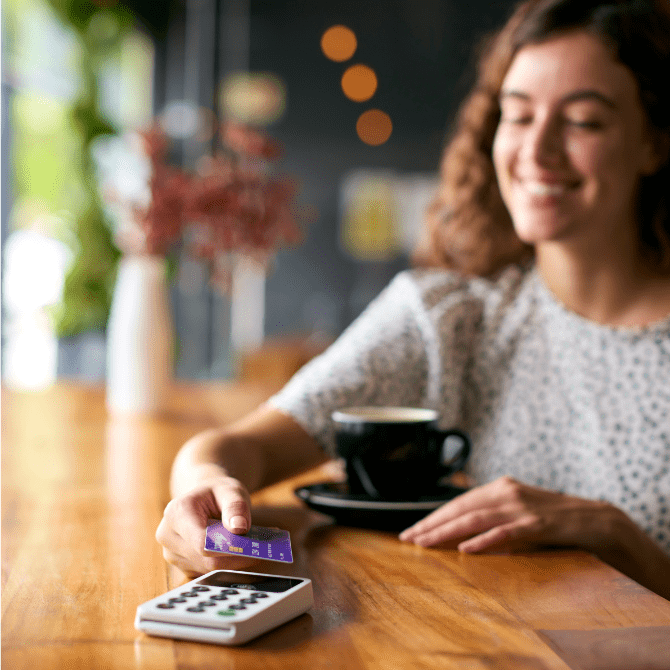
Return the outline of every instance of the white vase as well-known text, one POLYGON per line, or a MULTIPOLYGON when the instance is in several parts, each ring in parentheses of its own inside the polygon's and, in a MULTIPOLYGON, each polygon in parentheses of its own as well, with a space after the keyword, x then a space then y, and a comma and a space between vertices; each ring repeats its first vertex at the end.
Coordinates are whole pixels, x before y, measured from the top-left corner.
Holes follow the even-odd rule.
POLYGON ((158 414, 164 412, 168 406, 173 375, 173 323, 169 299, 165 259, 155 256, 127 256, 120 261, 107 330, 106 393, 107 406, 110 412, 128 414, 158 414))

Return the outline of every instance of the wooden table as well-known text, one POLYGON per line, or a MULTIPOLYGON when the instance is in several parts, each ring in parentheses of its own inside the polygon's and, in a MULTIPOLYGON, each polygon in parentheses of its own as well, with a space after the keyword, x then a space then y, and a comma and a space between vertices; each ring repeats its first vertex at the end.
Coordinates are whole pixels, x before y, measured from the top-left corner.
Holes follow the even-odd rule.
POLYGON ((154 534, 168 499, 168 472, 175 453, 187 438, 204 428, 234 419, 259 403, 274 390, 269 386, 241 384, 179 387, 171 413, 162 419, 119 419, 106 416, 102 390, 64 384, 36 394, 2 391, 2 498, 2 668, 17 670, 120 668, 226 670, 405 668, 505 668, 522 669, 670 668, 670 602, 653 594, 586 553, 571 551, 510 556, 472 556, 400 543, 393 534, 335 526, 325 517, 304 508, 291 491, 300 484, 328 478, 332 464, 255 494, 254 522, 290 530, 295 558, 293 565, 263 562, 263 571, 310 577, 314 581, 315 605, 310 612, 243 647, 231 648, 150 637, 133 629, 136 606, 187 580, 164 562, 154 534))

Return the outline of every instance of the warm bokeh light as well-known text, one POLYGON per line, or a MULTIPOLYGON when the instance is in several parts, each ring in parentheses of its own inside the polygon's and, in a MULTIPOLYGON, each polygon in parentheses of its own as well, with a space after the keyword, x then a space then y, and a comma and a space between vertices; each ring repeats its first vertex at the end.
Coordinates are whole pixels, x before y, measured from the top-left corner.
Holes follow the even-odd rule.
POLYGON ((285 83, 276 74, 264 72, 233 72, 225 77, 221 86, 220 99, 221 109, 226 116, 238 122, 259 125, 267 125, 278 121, 285 112, 287 95, 285 83))
POLYGON ((361 102, 369 100, 374 94, 377 88, 377 78, 375 72, 369 66, 358 64, 350 67, 345 71, 342 77, 341 83, 343 91, 348 98, 356 102, 361 102))
POLYGON ((388 140, 392 132, 392 121, 388 114, 378 109, 370 109, 359 116, 356 126, 357 133, 360 139, 367 144, 374 146, 380 145, 388 140))
POLYGON ((356 37, 353 31, 347 27, 342 25, 334 25, 326 30, 322 36, 321 41, 321 48, 325 56, 331 60, 338 62, 342 62, 347 60, 352 57, 357 47, 357 42, 356 37))

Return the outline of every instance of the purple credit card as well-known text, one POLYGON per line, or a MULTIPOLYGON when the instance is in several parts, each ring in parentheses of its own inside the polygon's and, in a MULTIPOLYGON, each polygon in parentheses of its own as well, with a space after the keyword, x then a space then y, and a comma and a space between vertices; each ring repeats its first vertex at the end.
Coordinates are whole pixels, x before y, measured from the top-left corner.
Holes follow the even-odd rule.
POLYGON ((206 533, 205 550, 241 556, 292 563, 293 561, 289 532, 283 530, 252 525, 249 531, 244 535, 237 535, 226 529, 221 522, 210 518, 206 533))

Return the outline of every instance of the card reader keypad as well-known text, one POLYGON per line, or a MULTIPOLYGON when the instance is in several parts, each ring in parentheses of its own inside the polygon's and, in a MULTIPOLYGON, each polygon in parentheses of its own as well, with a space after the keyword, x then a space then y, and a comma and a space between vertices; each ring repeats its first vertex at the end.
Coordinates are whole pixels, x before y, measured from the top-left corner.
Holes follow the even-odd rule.
POLYGON ((307 611, 313 604, 312 584, 310 579, 240 571, 214 570, 190 582, 181 585, 138 606, 135 619, 135 628, 156 636, 228 645, 242 644, 283 624, 307 611))
POLYGON ((260 591, 253 591, 245 590, 241 592, 237 589, 200 586, 194 586, 191 590, 180 592, 178 596, 169 598, 155 605, 160 609, 175 609, 195 613, 212 612, 221 617, 234 617, 243 610, 252 609, 262 600, 269 597, 267 593, 260 591), (217 611, 209 609, 216 606, 225 608, 217 611), (227 601, 224 606, 223 601, 227 601))

